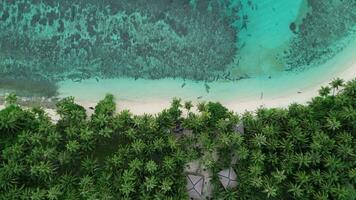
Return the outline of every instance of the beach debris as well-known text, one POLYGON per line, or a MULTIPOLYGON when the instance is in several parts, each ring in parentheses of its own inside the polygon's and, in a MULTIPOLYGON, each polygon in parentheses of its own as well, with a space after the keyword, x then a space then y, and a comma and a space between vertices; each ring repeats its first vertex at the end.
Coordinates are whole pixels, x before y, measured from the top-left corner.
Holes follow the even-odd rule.
POLYGON ((90 110, 94 110, 94 107, 90 106, 89 108, 90 110))
POLYGON ((243 43, 240 48, 240 50, 244 48, 246 46, 246 42, 243 42, 243 43))
POLYGON ((248 15, 243 15, 243 17, 241 29, 246 29, 247 30, 248 19, 248 15))
POLYGON ((181 88, 184 88, 186 84, 185 81, 181 86, 181 88))
POLYGON ((95 78, 98 83, 99 81, 99 79, 97 77, 95 78))
POLYGON ((203 96, 198 96, 197 99, 202 99, 203 96))
POLYGON ((209 93, 210 90, 210 86, 206 83, 204 84, 206 92, 209 93))

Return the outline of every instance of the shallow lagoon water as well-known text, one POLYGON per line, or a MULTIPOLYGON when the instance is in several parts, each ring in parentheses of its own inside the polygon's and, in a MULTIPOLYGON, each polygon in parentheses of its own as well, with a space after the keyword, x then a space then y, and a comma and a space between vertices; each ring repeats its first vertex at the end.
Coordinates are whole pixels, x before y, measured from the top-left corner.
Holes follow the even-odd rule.
MULTIPOLYGON (((180 9, 191 19, 183 21, 189 24, 184 27, 177 19, 183 18, 172 9, 164 14, 157 5, 148 6, 154 19, 165 19, 152 25, 153 29, 145 25, 152 22, 144 18, 140 11, 128 16, 133 23, 139 31, 133 35, 122 30, 133 28, 130 24, 116 22, 125 19, 127 14, 114 14, 109 5, 99 10, 104 17, 91 13, 100 5, 87 3, 66 8, 67 5, 58 6, 49 4, 39 6, 43 11, 38 11, 36 5, 25 4, 22 8, 31 10, 24 19, 15 18, 24 27, 33 25, 34 37, 18 32, 19 25, 8 26, 9 18, 4 22, 7 13, 3 1, 0 8, 1 26, 9 28, 1 33, 6 36, 14 32, 25 38, 11 46, 3 39, 0 53, 3 63, 0 74, 7 78, 15 71, 23 80, 35 74, 35 79, 54 81, 58 86, 59 97, 72 96, 83 102, 96 102, 107 93, 112 93, 121 101, 145 104, 170 101, 174 97, 179 97, 185 100, 205 100, 220 101, 227 104, 237 101, 281 96, 281 94, 294 93, 324 82, 334 77, 354 62, 356 53, 355 30, 356 19, 355 10, 351 9, 346 27, 330 29, 330 35, 315 29, 313 34, 320 34, 320 38, 306 34, 304 29, 314 27, 305 20, 316 21, 312 14, 311 4, 318 4, 318 1, 308 0, 283 1, 269 0, 234 0, 226 9, 229 18, 208 25, 203 23, 219 15, 214 12, 226 12, 213 3, 230 1, 199 1, 194 7, 187 1, 177 1, 180 9), (152 31, 147 34, 159 32, 160 37, 166 37, 167 32, 176 36, 164 38, 163 49, 150 56, 152 50, 142 49, 146 44, 144 39, 133 44, 142 42, 143 46, 127 46, 125 38, 138 39, 140 34, 145 35, 145 31, 152 31), (30 53, 15 57, 17 53, 29 44, 30 53), (183 43, 189 41, 193 42, 194 46, 174 46, 179 40, 183 43), (167 68, 164 63, 172 63, 172 74, 166 73, 167 68), (50 15, 59 11, 59 19, 50 20, 50 15), (313 57, 292 59, 299 56, 298 51, 305 52, 300 54, 313 57), (229 63, 214 68, 214 63, 226 62, 230 59, 229 63), (315 39, 304 45, 299 41, 315 39), (43 17, 43 13, 49 8, 53 10, 43 17), (137 64, 141 74, 134 74, 137 64), (50 63, 58 57, 61 62, 50 63), (119 48, 130 48, 127 53, 119 48), (177 55, 170 53, 180 48, 177 55), (79 11, 81 5, 89 8, 79 11), (226 77, 213 81, 216 76, 226 77), (33 70, 26 71, 27 66, 31 66, 33 70), (208 19, 193 19, 202 16, 208 19), (174 47, 165 47, 171 42, 174 47), (229 55, 235 46, 234 55, 229 55), (58 53, 47 48, 58 49, 58 53), (329 44, 323 44, 332 40, 336 41, 329 44), (165 15, 174 13, 169 17, 161 17, 165 15), (38 12, 42 13, 42 17, 37 17, 38 12), (234 33, 234 39, 228 37, 234 33), (190 49, 184 55, 184 49, 190 49), (118 65, 122 59, 128 59, 118 65), (219 26, 219 31, 212 31, 219 26), (95 31, 98 35, 90 36, 95 31), (62 47, 67 42, 71 45, 62 47), (317 50, 309 52, 308 48, 317 50), (158 75, 164 76, 157 80, 158 75), (199 68, 192 71, 189 68, 199 68), (163 66, 163 70, 156 66, 163 66), (22 69, 26 74, 20 73, 22 69), (64 59, 61 55, 68 56, 64 59), (86 44, 92 42, 92 46, 86 44), (173 56, 175 60, 169 60, 173 56), (230 41, 231 45, 225 44, 230 41), (324 46, 327 51, 323 52, 324 46), (191 67, 186 64, 192 63, 191 67)), ((156 47, 157 38, 149 36, 154 43, 148 43, 152 47, 156 47)), ((327 11, 333 11, 332 4, 325 6, 327 11)), ((352 1, 345 1, 353 6, 352 1)), ((139 3, 133 5, 141 8, 139 3)), ((335 7, 340 6, 335 2, 335 7)), ((14 39, 10 36, 7 40, 14 39)))
POLYGON ((276 71, 283 70, 283 63, 277 60, 276 56, 286 49, 289 41, 293 36, 293 34, 289 28, 290 23, 297 20, 299 16, 304 14, 304 9, 303 11, 304 0, 286 1, 267 0, 267 1, 259 0, 251 7, 247 7, 246 11, 244 10, 249 17, 248 28, 240 31, 238 37, 244 47, 239 51, 241 51, 239 55, 241 58, 239 70, 250 73, 259 75, 260 74, 267 74, 276 71))
POLYGON ((69 81, 61 82, 59 91, 62 97, 74 95, 80 102, 93 103, 99 101, 106 93, 111 93, 116 96, 118 101, 133 102, 134 105, 142 104, 146 105, 150 103, 154 104, 162 102, 165 106, 172 98, 177 97, 181 98, 186 101, 219 101, 225 104, 234 104, 234 102, 247 102, 245 101, 260 99, 263 92, 263 98, 276 98, 283 97, 289 94, 293 95, 306 90, 311 87, 320 85, 336 77, 345 70, 356 63, 356 40, 354 39, 345 49, 326 63, 322 65, 298 72, 274 71, 267 74, 269 75, 260 75, 250 79, 246 79, 235 82, 224 81, 209 83, 210 90, 207 94, 204 82, 190 81, 179 79, 147 80, 135 80, 131 78, 111 79, 98 80, 92 79, 86 80, 80 83, 69 81), (183 83, 185 85, 182 89, 183 83))

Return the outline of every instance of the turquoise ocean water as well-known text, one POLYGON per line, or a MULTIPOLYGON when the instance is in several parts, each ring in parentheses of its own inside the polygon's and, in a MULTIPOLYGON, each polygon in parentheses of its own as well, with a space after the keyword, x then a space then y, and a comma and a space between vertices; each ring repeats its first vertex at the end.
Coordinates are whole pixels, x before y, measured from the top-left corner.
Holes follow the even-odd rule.
POLYGON ((74 96, 79 100, 87 102, 96 102, 107 93, 112 93, 120 100, 144 103, 166 101, 174 97, 180 97, 185 100, 210 100, 230 103, 239 100, 257 99, 261 96, 277 96, 283 93, 299 91, 330 79, 356 61, 356 2, 351 0, 342 1, 300 0, 289 1, 277 0, 212 0, 178 1, 159 0, 148 3, 144 1, 79 1, 75 4, 68 1, 31 1, 27 0, 11 1, 1 0, 0 9, 0 89, 3 93, 14 90, 27 95, 43 95, 74 96))

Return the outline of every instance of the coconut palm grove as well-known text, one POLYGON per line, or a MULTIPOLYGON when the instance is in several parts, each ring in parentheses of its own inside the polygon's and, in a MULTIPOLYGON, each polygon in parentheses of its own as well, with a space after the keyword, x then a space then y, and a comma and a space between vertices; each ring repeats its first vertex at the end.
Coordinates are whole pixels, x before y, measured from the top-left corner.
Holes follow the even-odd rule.
POLYGON ((16 95, 11 94, 6 97, 6 107, 0 111, 0 199, 74 199, 187 199, 191 198, 220 199, 356 199, 356 137, 356 79, 345 83, 340 79, 335 79, 330 85, 320 88, 320 94, 305 105, 293 104, 286 108, 261 108, 253 112, 246 112, 241 115, 235 114, 216 102, 207 102, 197 105, 174 98, 170 107, 155 115, 133 115, 128 110, 117 113, 113 95, 109 94, 95 106, 93 115, 87 116, 85 108, 75 103, 74 98, 69 97, 58 101, 56 111, 60 116, 59 122, 53 122, 41 107, 25 108, 18 105, 16 95), (188 168, 194 168, 194 162, 199 169, 191 173, 188 168), (200 112, 193 112, 193 105, 200 112), (229 176, 223 181, 222 176, 229 176))

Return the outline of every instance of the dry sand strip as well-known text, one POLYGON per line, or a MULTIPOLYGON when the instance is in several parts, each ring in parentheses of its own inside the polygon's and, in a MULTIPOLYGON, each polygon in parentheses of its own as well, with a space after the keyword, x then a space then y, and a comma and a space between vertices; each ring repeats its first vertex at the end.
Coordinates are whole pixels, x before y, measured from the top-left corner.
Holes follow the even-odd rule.
MULTIPOLYGON (((311 100, 314 97, 318 95, 318 90, 321 88, 319 87, 328 85, 331 80, 337 77, 341 78, 346 81, 356 78, 356 59, 351 60, 344 64, 348 66, 345 70, 341 71, 333 76, 333 77, 323 81, 316 85, 301 89, 300 92, 294 91, 283 91, 276 96, 271 96, 265 95, 263 99, 259 98, 244 100, 237 100, 233 102, 223 103, 227 108, 238 113, 242 113, 246 111, 253 111, 261 107, 269 108, 278 107, 286 107, 292 103, 297 103, 304 104, 311 100)), ((118 107, 118 111, 126 110, 130 110, 134 114, 140 115, 145 113, 148 114, 156 114, 160 112, 164 109, 169 107, 171 99, 166 99, 164 100, 151 102, 139 101, 128 101, 122 100, 117 102, 119 106, 118 107)), ((95 107, 96 102, 77 101, 77 103, 85 107, 87 110, 89 117, 93 111, 88 107, 95 107)), ((58 120, 58 116, 53 109, 45 109, 48 114, 52 117, 53 121, 58 120)), ((0 109, 4 109, 4 105, 0 105, 0 109)), ((198 102, 192 102, 197 104, 198 102)))

